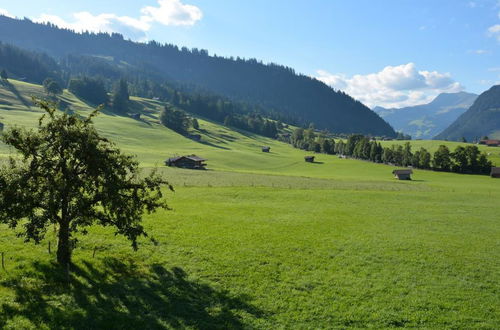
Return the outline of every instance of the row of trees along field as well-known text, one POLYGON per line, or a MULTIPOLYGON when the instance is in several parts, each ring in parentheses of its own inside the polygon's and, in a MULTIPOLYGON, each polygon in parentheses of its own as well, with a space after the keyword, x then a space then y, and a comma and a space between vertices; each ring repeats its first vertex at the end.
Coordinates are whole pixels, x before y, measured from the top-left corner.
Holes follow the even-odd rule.
POLYGON ((425 148, 421 148, 413 153, 411 143, 407 142, 403 145, 393 145, 390 147, 383 147, 380 143, 365 136, 357 134, 349 136, 345 142, 341 139, 336 141, 335 139, 326 137, 324 133, 316 134, 314 128, 310 127, 309 129, 297 128, 289 138, 286 138, 294 147, 319 153, 336 154, 363 160, 400 166, 411 166, 417 168, 428 169, 432 169, 440 171, 473 174, 489 174, 492 164, 487 158, 486 154, 480 152, 479 148, 475 145, 457 146, 453 152, 446 146, 442 145, 435 151, 433 155, 425 148))

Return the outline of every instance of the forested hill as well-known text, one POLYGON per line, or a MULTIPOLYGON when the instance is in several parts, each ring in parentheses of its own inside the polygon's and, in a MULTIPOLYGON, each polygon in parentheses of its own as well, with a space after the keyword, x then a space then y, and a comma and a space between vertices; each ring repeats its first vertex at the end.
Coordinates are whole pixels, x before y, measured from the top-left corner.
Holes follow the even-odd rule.
POLYGON ((464 138, 469 141, 478 140, 485 136, 492 138, 500 138, 500 85, 496 85, 480 95, 469 109, 464 113, 444 131, 435 137, 435 139, 444 140, 453 140, 457 141, 464 138))
POLYGON ((253 59, 248 60, 210 56, 206 50, 179 48, 175 45, 161 44, 153 41, 148 43, 137 43, 123 39, 119 34, 99 34, 85 33, 81 34, 48 25, 34 23, 29 20, 18 20, 0 16, 0 41, 11 43, 20 47, 44 52, 61 60, 72 54, 108 57, 115 63, 125 63, 137 69, 142 75, 152 79, 163 79, 226 96, 234 100, 260 106, 267 109, 291 115, 302 120, 304 124, 312 121, 320 129, 325 128, 338 133, 359 133, 376 135, 396 136, 392 127, 367 107, 345 94, 334 90, 316 79, 295 73, 293 69, 275 64, 265 64, 253 59))

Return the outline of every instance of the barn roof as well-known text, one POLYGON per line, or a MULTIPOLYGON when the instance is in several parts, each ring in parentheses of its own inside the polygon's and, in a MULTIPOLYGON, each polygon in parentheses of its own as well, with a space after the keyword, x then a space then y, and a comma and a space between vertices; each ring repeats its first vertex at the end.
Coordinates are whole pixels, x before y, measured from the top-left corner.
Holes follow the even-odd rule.
POLYGON ((186 156, 182 156, 172 157, 168 159, 168 161, 173 162, 175 162, 181 159, 186 158, 195 161, 206 161, 207 159, 202 158, 195 155, 190 155, 186 156))
POLYGON ((493 145, 497 144, 496 145, 500 144, 500 140, 490 139, 486 140, 481 140, 481 143, 488 145, 493 145))
POLYGON ((173 162, 177 161, 185 156, 176 156, 178 157, 174 157, 168 158, 168 161, 173 162))
POLYGON ((412 169, 396 169, 398 170, 393 170, 392 174, 393 173, 395 175, 412 174, 413 174, 413 173, 412 169))
POLYGON ((195 155, 191 155, 189 156, 185 156, 185 157, 194 161, 206 161, 207 159, 202 158, 195 155))

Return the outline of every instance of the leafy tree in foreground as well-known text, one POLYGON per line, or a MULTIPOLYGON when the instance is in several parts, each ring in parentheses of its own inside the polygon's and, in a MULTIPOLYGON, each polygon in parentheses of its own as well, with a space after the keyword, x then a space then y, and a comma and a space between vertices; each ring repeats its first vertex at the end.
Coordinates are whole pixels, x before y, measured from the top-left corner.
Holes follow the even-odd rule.
POLYGON ((39 106, 47 113, 40 118, 37 131, 15 128, 2 135, 2 141, 16 149, 20 153, 21 159, 10 158, 8 164, 0 168, 0 221, 12 228, 25 227, 21 234, 28 241, 32 240, 37 243, 41 241, 49 225, 55 224, 58 229, 58 239, 57 260, 62 266, 71 263, 71 242, 73 234, 79 231, 86 235, 86 228, 96 223, 105 226, 112 226, 116 228, 116 233, 123 235, 132 241, 132 248, 137 249, 137 237, 147 236, 141 223, 142 216, 145 211, 149 213, 159 208, 168 208, 161 191, 162 184, 167 184, 169 188, 174 189, 154 172, 144 178, 139 177, 138 162, 131 156, 122 154, 111 142, 99 135, 92 123, 92 118, 99 113, 97 109, 87 118, 83 119, 75 115, 57 114, 54 106, 45 102, 39 102, 39 106))

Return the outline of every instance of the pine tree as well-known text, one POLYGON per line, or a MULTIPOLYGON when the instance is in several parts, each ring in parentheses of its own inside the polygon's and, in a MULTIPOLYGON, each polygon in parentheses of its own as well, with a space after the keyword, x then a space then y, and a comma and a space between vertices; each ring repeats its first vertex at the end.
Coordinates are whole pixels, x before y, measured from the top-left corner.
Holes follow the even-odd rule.
POLYGON ((0 78, 3 80, 8 80, 8 75, 5 69, 1 69, 3 70, 0 73, 0 78))
POLYGON ((112 100, 112 107, 115 112, 122 114, 126 114, 128 110, 129 97, 128 85, 125 79, 121 79, 115 88, 115 91, 112 100))

